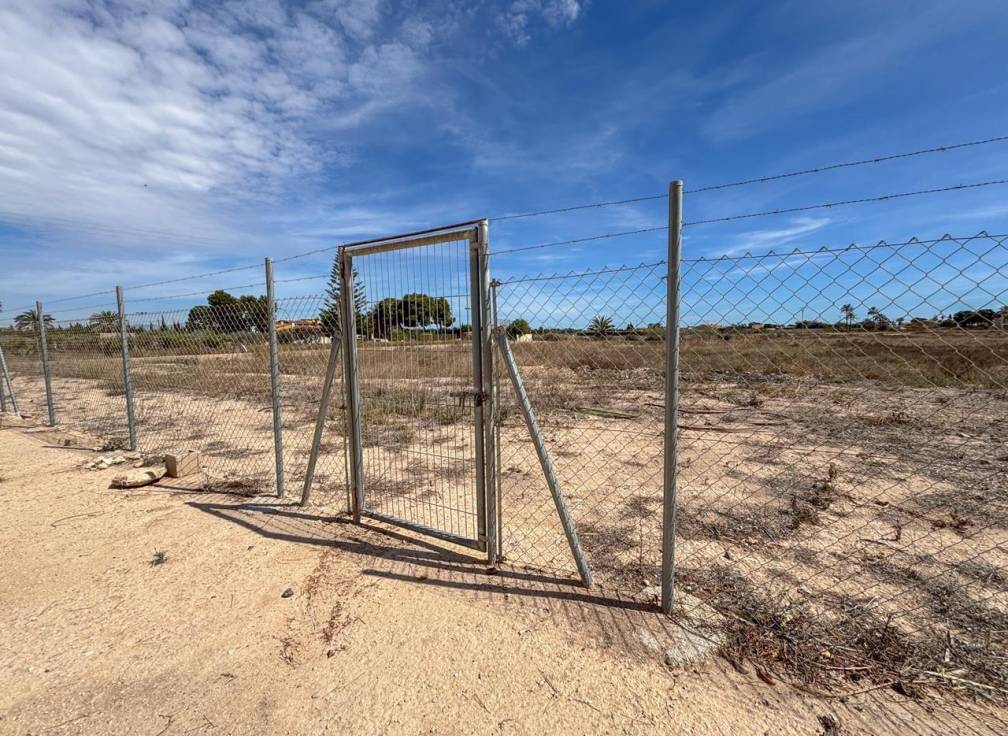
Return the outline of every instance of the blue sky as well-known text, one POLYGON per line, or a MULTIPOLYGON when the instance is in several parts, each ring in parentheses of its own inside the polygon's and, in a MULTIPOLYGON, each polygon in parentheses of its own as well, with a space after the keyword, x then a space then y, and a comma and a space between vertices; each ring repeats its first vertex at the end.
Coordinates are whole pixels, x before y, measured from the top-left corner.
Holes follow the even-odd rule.
MULTIPOLYGON (((0 281, 1 320, 37 298, 53 300, 112 287, 173 279, 365 238, 480 217, 662 193, 673 177, 695 186, 1008 133, 1008 81, 1003 72, 1008 11, 1001 2, 692 3, 513 0, 507 2, 249 1, 239 3, 39 0, 0 4, 0 281)), ((908 239, 1008 231, 1008 186, 685 229, 685 257, 908 239)), ((686 220, 981 181, 1008 178, 1008 143, 686 197, 686 220)), ((667 204, 661 201, 490 224, 494 249, 665 225, 667 204)), ((666 235, 657 232, 569 247, 528 251, 494 258, 494 275, 502 279, 662 259, 666 235)), ((129 292, 133 299, 248 283, 258 272, 248 271, 129 292)), ((280 264, 278 278, 298 278, 326 272, 325 255, 280 264)), ((113 302, 105 295, 52 307, 67 319, 113 302)), ((994 253, 986 289, 1002 297, 1004 254, 994 253)), ((281 283, 280 296, 310 293, 315 281, 281 283)), ((182 301, 146 304, 178 308, 182 301)))

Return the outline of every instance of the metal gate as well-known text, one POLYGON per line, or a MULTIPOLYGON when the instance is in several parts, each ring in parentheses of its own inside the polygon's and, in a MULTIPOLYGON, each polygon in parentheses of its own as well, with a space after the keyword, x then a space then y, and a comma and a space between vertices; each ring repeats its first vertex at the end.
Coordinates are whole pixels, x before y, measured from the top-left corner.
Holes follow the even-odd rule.
POLYGON ((488 328, 487 221, 478 221, 343 246, 340 251, 341 305, 352 513, 355 519, 370 517, 465 546, 487 551, 491 563, 496 560, 497 540, 493 416, 491 389, 492 345, 488 328))

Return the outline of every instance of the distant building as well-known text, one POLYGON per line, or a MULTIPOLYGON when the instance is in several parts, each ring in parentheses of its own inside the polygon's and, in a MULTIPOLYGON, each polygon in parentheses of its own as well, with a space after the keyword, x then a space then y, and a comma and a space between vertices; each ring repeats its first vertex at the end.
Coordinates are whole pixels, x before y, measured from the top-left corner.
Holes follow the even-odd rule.
POLYGON ((277 331, 298 330, 302 330, 308 332, 319 331, 323 328, 321 320, 312 318, 313 319, 287 320, 278 320, 276 326, 277 331))

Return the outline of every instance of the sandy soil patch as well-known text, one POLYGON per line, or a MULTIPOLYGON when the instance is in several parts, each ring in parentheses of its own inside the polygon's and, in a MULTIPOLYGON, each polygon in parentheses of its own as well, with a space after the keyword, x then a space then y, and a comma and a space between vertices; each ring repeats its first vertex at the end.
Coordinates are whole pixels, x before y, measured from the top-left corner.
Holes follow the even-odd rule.
POLYGON ((115 470, 85 472, 79 465, 89 452, 59 446, 56 434, 0 429, 0 489, 6 504, 0 524, 5 553, 0 560, 0 731, 13 734, 348 733, 567 733, 822 734, 834 718, 844 733, 1003 733, 1005 714, 965 704, 917 704, 886 690, 826 701, 737 672, 715 657, 669 668, 665 650, 687 641, 702 652, 704 645, 640 602, 601 591, 590 594, 551 578, 508 569, 493 577, 465 553, 375 526, 355 527, 316 507, 307 511, 263 497, 247 498, 198 491, 196 483, 176 483, 128 492, 107 489, 115 470))

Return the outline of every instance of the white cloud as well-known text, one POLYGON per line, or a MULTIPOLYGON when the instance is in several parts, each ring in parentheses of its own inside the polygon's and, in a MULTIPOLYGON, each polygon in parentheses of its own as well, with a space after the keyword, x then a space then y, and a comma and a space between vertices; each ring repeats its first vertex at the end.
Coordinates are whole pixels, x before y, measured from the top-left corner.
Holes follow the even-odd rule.
POLYGON ((517 46, 524 46, 532 39, 532 27, 539 18, 552 28, 562 28, 572 24, 580 17, 584 4, 578 0, 514 0, 502 16, 502 24, 507 34, 517 46))
POLYGON ((782 228, 758 230, 743 233, 735 237, 735 244, 728 248, 720 250, 713 254, 717 256, 737 255, 755 250, 763 251, 767 249, 771 250, 827 226, 832 221, 828 218, 799 217, 791 220, 790 224, 782 228))
POLYGON ((80 219, 112 226, 210 233, 225 225, 221 213, 243 202, 272 195, 287 178, 305 175, 340 160, 339 145, 318 146, 306 131, 313 119, 333 109, 359 123, 378 110, 414 93, 410 85, 423 72, 429 32, 413 21, 405 33, 376 33, 382 22, 378 1, 317 3, 302 8, 277 0, 197 5, 188 3, 45 0, 0 9, 0 211, 0 217, 80 219), (382 38, 380 45, 366 41, 373 36, 382 38))

